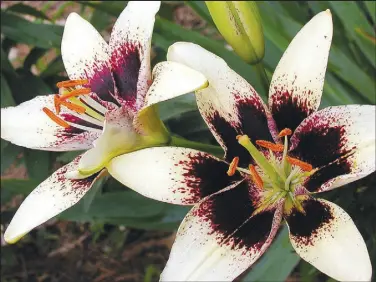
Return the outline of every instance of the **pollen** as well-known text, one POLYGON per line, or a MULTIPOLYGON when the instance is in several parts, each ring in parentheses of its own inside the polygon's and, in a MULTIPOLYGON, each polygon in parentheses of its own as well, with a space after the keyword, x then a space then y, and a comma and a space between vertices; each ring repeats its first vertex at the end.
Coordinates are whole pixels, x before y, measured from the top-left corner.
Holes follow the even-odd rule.
POLYGON ((260 190, 263 189, 264 183, 263 185, 263 181, 262 179, 255 168, 254 165, 249 165, 249 170, 253 180, 256 185, 260 190))
POLYGON ((256 140, 256 144, 262 147, 270 149, 271 151, 282 152, 284 150, 284 146, 281 144, 277 144, 264 140, 256 140))
POLYGON ((76 96, 89 94, 91 93, 91 89, 87 88, 82 88, 80 89, 76 89, 72 91, 68 92, 65 93, 60 96, 60 99, 65 100, 72 97, 76 97, 76 96))
POLYGON ((54 106, 57 114, 59 114, 61 109, 61 101, 59 95, 54 95, 54 106))
POLYGON ((286 136, 290 136, 292 134, 292 130, 288 128, 286 128, 281 131, 280 132, 278 135, 278 137, 282 138, 282 137, 286 136))
POLYGON ((234 157, 229 166, 229 168, 227 172, 228 177, 229 176, 233 176, 235 173, 238 166, 239 161, 239 157, 234 157))
POLYGON ((304 171, 308 171, 308 172, 312 170, 313 168, 311 164, 302 161, 298 159, 287 156, 286 155, 286 159, 290 164, 295 165, 299 167, 304 171))
POLYGON ((83 107, 79 105, 74 104, 64 100, 61 100, 60 103, 69 109, 73 111, 77 112, 81 114, 85 113, 86 109, 83 107))
POLYGON ((67 87, 71 87, 75 86, 84 85, 88 84, 88 80, 87 79, 83 79, 81 80, 70 80, 58 82, 56 85, 58 88, 62 88, 62 87, 66 88, 67 87))
POLYGON ((65 121, 56 115, 50 110, 48 108, 44 107, 43 110, 46 115, 53 121, 59 125, 65 128, 67 128, 71 126, 65 121))

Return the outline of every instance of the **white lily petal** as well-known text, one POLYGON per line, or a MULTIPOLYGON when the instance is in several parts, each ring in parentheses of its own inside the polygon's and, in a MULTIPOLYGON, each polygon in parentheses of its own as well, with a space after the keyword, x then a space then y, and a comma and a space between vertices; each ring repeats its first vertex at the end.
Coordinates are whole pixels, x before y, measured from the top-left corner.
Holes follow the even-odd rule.
POLYGON ((317 110, 320 104, 326 70, 333 31, 332 17, 330 11, 326 10, 318 14, 314 17, 302 28, 289 45, 276 68, 271 83, 269 93, 269 107, 279 129, 289 128, 293 130, 298 126, 303 119, 313 112, 317 110))
POLYGON ((91 149, 85 152, 82 157, 79 164, 78 169, 82 174, 91 174, 100 170, 113 158, 130 150, 136 149, 138 146, 142 145, 141 136, 134 130, 132 122, 133 122, 133 117, 124 107, 107 112, 103 132, 99 138, 94 141, 94 148, 91 149))
POLYGON ((145 96, 149 87, 148 83, 151 77, 150 57, 151 41, 155 19, 155 15, 158 11, 160 6, 160 1, 129 1, 127 6, 118 18, 114 26, 111 34, 110 43, 111 62, 114 80, 117 88, 117 93, 115 93, 119 101, 122 100, 129 106, 133 106, 137 109, 141 108, 143 104, 145 96))
POLYGON ((87 178, 81 179, 67 179, 65 174, 76 170, 80 155, 72 162, 59 169, 53 174, 33 190, 22 203, 5 232, 4 237, 6 242, 10 243, 14 243, 31 230, 67 209, 77 203, 85 194, 89 190, 96 179, 97 175, 93 175, 87 178))
POLYGON ((305 260, 327 275, 339 281, 370 281, 372 274, 372 267, 365 243, 362 237, 351 218, 343 209, 331 202, 320 199, 308 199, 302 203, 305 213, 305 215, 295 210, 286 219, 289 226, 291 243, 298 254, 305 260))
POLYGON ((320 169, 310 177, 305 186, 310 192, 326 191, 351 182, 370 174, 375 171, 376 137, 376 107, 372 105, 349 105, 343 106, 329 107, 319 111, 306 118, 296 130, 291 139, 291 143, 290 154, 320 169))
POLYGON ((276 135, 274 123, 270 117, 268 110, 262 100, 249 83, 230 68, 223 59, 208 51, 196 44, 183 42, 178 42, 169 47, 167 58, 168 60, 180 63, 200 72, 206 77, 209 82, 209 87, 196 91, 196 98, 200 112, 217 140, 226 152, 226 160, 231 161, 235 156, 239 156, 241 165, 247 165, 251 162, 249 153, 237 142, 236 136, 240 134, 247 134, 252 141, 260 139, 273 141, 271 134, 276 135))
POLYGON ((71 13, 68 17, 66 21, 61 46, 62 57, 66 71, 70 79, 84 79, 93 77, 96 72, 100 72, 107 65, 109 61, 108 46, 102 37, 98 32, 91 24, 75 13, 71 13))
POLYGON ((191 149, 172 147, 156 147, 141 150, 116 157, 108 164, 107 168, 110 174, 121 183, 141 194, 147 197, 161 201, 177 204, 189 205, 197 202, 206 196, 216 192, 241 180, 241 176, 237 173, 231 177, 227 176, 228 164, 208 154, 191 149))
POLYGON ((144 108, 162 101, 168 100, 173 98, 208 86, 208 81, 202 74, 184 65, 174 62, 165 61, 157 64, 153 70, 153 82, 148 91, 145 100, 144 108))
POLYGON ((247 183, 244 182, 240 185, 215 194, 206 198, 195 206, 187 215, 180 226, 166 266, 160 277, 161 281, 232 281, 254 263, 270 245, 278 229, 282 217, 280 209, 262 212, 252 217, 253 208, 247 183))
POLYGON ((35 149, 54 151, 59 151, 80 150, 87 149, 92 147, 92 143, 101 133, 90 131, 81 132, 83 130, 74 131, 68 130, 54 122, 42 111, 43 107, 54 109, 53 95, 47 96, 38 96, 15 107, 10 107, 1 109, 1 138, 20 146, 35 149))

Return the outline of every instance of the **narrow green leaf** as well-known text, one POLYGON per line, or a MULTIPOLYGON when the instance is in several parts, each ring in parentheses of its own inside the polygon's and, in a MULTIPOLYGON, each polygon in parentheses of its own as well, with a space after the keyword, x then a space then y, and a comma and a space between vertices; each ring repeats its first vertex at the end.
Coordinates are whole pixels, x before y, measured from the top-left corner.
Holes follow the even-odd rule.
POLYGON ((93 201, 96 195, 101 193, 101 190, 108 178, 109 177, 105 176, 97 180, 86 194, 84 198, 83 199, 83 209, 86 214, 88 212, 93 201))
POLYGON ((252 267, 250 271, 243 279, 243 281, 285 281, 293 270, 300 260, 300 258, 294 251, 290 243, 287 226, 284 226, 282 230, 279 234, 274 240, 272 244, 266 252, 256 264, 252 267))
POLYGON ((359 48, 375 69, 376 67, 376 61, 375 57, 376 51, 376 45, 371 45, 363 44, 363 42, 355 30, 359 29, 375 37, 375 33, 372 27, 366 19, 365 15, 359 7, 356 2, 350 1, 347 2, 329 1, 331 8, 335 13, 341 21, 345 28, 347 34, 351 39, 355 41, 359 48))
POLYGON ((1 203, 5 203, 9 201, 13 196, 18 195, 28 195, 39 183, 39 182, 35 180, 31 180, 27 179, 28 180, 20 179, 1 179, 1 203))
POLYGON ((101 31, 108 27, 111 22, 111 17, 108 15, 109 14, 98 9, 94 9, 94 13, 93 11, 90 21, 90 23, 99 31, 101 31))
POLYGON ((47 49, 45 49, 36 47, 31 50, 26 58, 25 58, 23 66, 25 69, 30 70, 33 64, 34 65, 47 51, 47 49))
POLYGON ((1 68, 2 74, 4 71, 4 73, 16 76, 17 75, 12 65, 8 59, 8 57, 6 53, 4 51, 2 47, 1 50, 1 68))
POLYGON ((362 1, 365 5, 372 19, 374 24, 376 23, 376 2, 374 1, 362 1))
POLYGON ((56 48, 60 48, 61 40, 63 32, 63 27, 61 26, 50 24, 40 24, 31 22, 20 17, 14 14, 8 13, 2 10, 1 13, 1 19, 2 33, 6 36, 20 43, 24 43, 30 45, 48 49, 53 47, 56 48))
POLYGON ((6 9, 7 11, 11 11, 17 13, 34 16, 34 17, 43 19, 48 20, 50 19, 42 12, 32 7, 21 3, 17 3, 17 4, 11 6, 6 9))
POLYGON ((7 81, 3 75, 1 75, 1 108, 12 106, 16 105, 16 104, 12 95, 12 93, 7 81))
POLYGON ((34 150, 28 149, 24 149, 24 155, 28 172, 29 177, 36 180, 41 181, 45 180, 49 175, 50 159, 50 153, 46 151, 34 150))
POLYGON ((215 26, 208 9, 204 1, 184 1, 187 5, 191 7, 197 14, 209 24, 212 26, 215 26))

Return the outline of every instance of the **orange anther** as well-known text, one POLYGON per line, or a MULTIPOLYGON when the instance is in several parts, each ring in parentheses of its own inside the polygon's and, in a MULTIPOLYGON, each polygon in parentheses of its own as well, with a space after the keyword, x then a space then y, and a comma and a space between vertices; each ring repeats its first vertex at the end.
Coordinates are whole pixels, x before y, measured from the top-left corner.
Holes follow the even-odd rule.
POLYGON ((257 188, 262 189, 263 189, 263 181, 262 179, 255 168, 254 165, 249 165, 249 170, 253 180, 256 185, 257 188))
POLYGON ((282 138, 282 137, 286 136, 290 136, 292 134, 292 130, 288 128, 286 128, 281 131, 280 132, 278 135, 278 137, 282 138))
POLYGON ((87 88, 82 88, 80 89, 76 89, 70 92, 62 94, 60 97, 61 100, 64 100, 73 97, 81 95, 89 94, 91 93, 91 89, 87 88))
POLYGON ((256 144, 262 147, 267 148, 273 151, 280 152, 282 152, 284 150, 284 146, 281 144, 276 144, 268 141, 262 140, 256 140, 256 144))
POLYGON ((147 84, 150 88, 151 84, 152 86, 153 80, 147 80, 147 84))
POLYGON ((238 140, 244 135, 237 135, 236 138, 238 140))
POLYGON ((232 161, 229 166, 229 168, 227 172, 228 177, 229 176, 233 176, 235 173, 238 166, 239 161, 239 157, 234 157, 232 161))
POLYGON ((302 161, 298 159, 287 156, 286 155, 286 159, 290 164, 298 166, 304 171, 310 171, 314 168, 310 164, 302 161))
POLYGON ((83 107, 79 105, 74 104, 64 100, 63 100, 61 101, 60 102, 60 103, 69 109, 73 111, 77 112, 81 114, 85 113, 86 109, 83 107))
POLYGON ((56 85, 58 88, 67 87, 71 87, 75 86, 88 84, 88 80, 87 79, 83 79, 81 80, 70 80, 58 82, 56 85))
POLYGON ((57 114, 59 114, 61 109, 60 105, 61 103, 59 96, 60 95, 54 95, 54 106, 57 114))
POLYGON ((52 120, 59 125, 65 128, 67 128, 71 126, 65 121, 59 117, 55 115, 52 111, 45 107, 44 106, 43 110, 51 120, 52 120))

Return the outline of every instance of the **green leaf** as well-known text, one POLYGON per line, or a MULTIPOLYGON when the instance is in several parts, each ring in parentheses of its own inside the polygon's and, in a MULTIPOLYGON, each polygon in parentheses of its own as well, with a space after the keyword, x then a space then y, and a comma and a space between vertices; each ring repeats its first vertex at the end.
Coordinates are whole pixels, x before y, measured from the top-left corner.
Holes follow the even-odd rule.
POLYGON ((8 59, 8 55, 4 52, 3 48, 1 48, 1 71, 7 74, 16 76, 17 75, 12 65, 8 59))
POLYGON ((13 98, 11 90, 7 82, 7 81, 3 75, 1 75, 1 108, 12 106, 15 106, 16 104, 13 98))
POLYGON ((17 77, 9 76, 8 82, 10 87, 12 90, 13 97, 17 104, 18 104, 31 99, 39 95, 44 95, 53 93, 51 89, 41 78, 34 75, 29 71, 22 69, 17 70, 18 75, 17 77))
POLYGON ((40 24, 31 22, 11 13, 8 13, 2 10, 1 13, 1 19, 2 33, 6 36, 20 43, 24 43, 30 45, 42 48, 60 48, 61 40, 63 32, 63 27, 61 26, 50 24, 40 24))
POLYGON ((42 12, 32 7, 21 3, 16 3, 18 4, 13 5, 6 9, 6 11, 9 11, 17 13, 29 15, 33 16, 37 18, 46 19, 44 20, 49 20, 49 18, 42 12))
POLYGON ((38 181, 29 179, 28 180, 20 179, 1 179, 1 203, 4 203, 10 201, 13 196, 18 195, 28 195, 39 183, 38 181))
POLYGON ((2 144, 1 145, 2 149, 1 154, 1 174, 2 174, 16 161, 18 156, 22 153, 23 148, 15 145, 9 142, 7 142, 3 140, 1 140, 2 144))
POLYGON ((26 70, 30 70, 33 64, 34 65, 47 51, 47 49, 45 49, 36 47, 31 50, 26 58, 25 58, 23 66, 26 70))
POLYGON ((69 163, 70 162, 79 155, 85 152, 86 151, 68 151, 70 152, 65 152, 60 154, 56 159, 56 160, 65 164, 69 163))
POLYGON ((274 240, 274 241, 266 252, 256 263, 251 269, 249 273, 243 278, 243 281, 286 281, 290 274, 293 270, 300 260, 300 258, 295 252, 290 243, 287 226, 284 226, 283 228, 274 240))
POLYGON ((365 5, 374 23, 376 23, 376 2, 374 1, 362 1, 365 5))
POLYGON ((122 192, 116 192, 104 193, 100 195, 97 195, 91 204, 90 208, 85 214, 83 206, 85 201, 81 201, 76 205, 66 211, 62 217, 72 220, 90 220, 98 219, 106 221, 109 218, 127 217, 136 218, 152 217, 161 214, 165 207, 165 203, 160 202, 149 199, 133 191, 126 191, 122 192))
POLYGON ((108 15, 109 14, 98 9, 95 9, 91 17, 90 22, 98 31, 102 31, 103 30, 110 25, 111 21, 111 17, 108 15))
POLYGON ((57 56, 55 59, 50 62, 48 66, 44 69, 40 75, 41 78, 45 78, 53 76, 55 76, 61 72, 65 71, 65 68, 61 56, 57 56))
POLYGON ((50 153, 45 151, 26 149, 24 149, 24 155, 28 172, 29 177, 36 180, 41 181, 45 180, 49 175, 50 159, 50 153))
POLYGON ((209 11, 204 1, 184 1, 186 5, 190 6, 197 14, 209 24, 212 26, 215 26, 209 11))
POLYGON ((217 41, 207 37, 195 31, 188 30, 176 24, 160 18, 157 16, 154 29, 156 33, 164 37, 163 44, 159 44, 158 39, 161 37, 153 38, 156 45, 162 48, 166 46, 168 41, 168 46, 177 41, 186 41, 195 43, 223 58, 233 70, 237 72, 251 84, 261 96, 266 97, 266 93, 263 89, 260 79, 255 69, 246 63, 234 53, 226 49, 223 42, 217 41))
POLYGON ((359 48, 373 66, 376 69, 376 60, 375 56, 376 50, 376 46, 368 45, 363 43, 356 31, 358 29, 359 29, 375 37, 375 33, 372 27, 367 20, 364 14, 357 4, 356 2, 350 1, 347 2, 329 1, 330 5, 332 9, 341 21, 345 28, 347 34, 351 39, 355 41, 359 48))
POLYGON ((95 197, 98 193, 101 193, 101 190, 108 178, 107 176, 103 176, 95 182, 88 192, 86 194, 84 198, 83 199, 83 208, 85 213, 87 213, 88 212, 93 201, 95 197))

